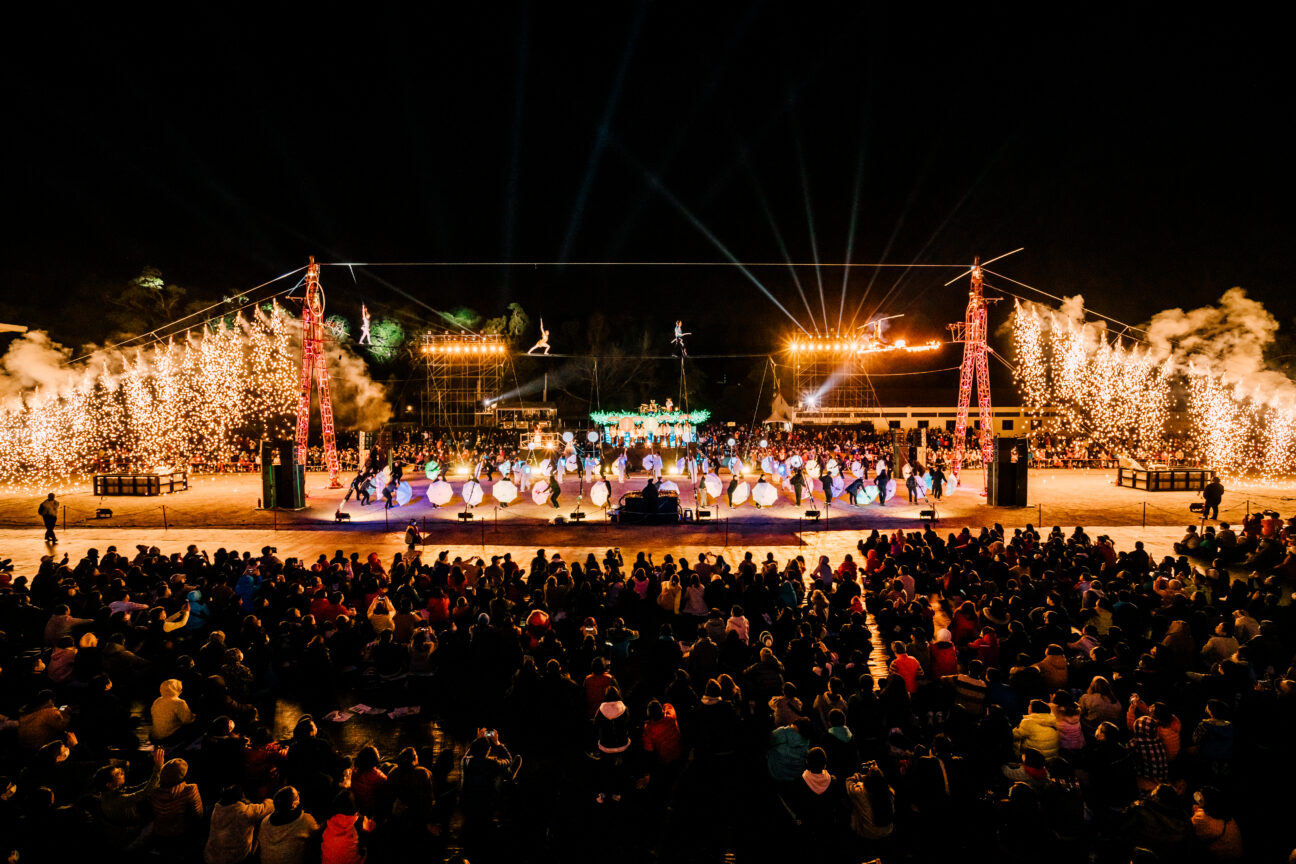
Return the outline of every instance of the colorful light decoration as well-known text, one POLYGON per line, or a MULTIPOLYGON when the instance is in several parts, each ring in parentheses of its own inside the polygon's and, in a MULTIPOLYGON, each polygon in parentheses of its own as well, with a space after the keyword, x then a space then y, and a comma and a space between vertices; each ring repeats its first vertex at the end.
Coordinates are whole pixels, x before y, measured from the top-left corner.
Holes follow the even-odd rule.
POLYGON ((794 353, 843 354, 860 354, 894 352, 917 353, 938 350, 942 344, 936 340, 910 346, 905 339, 898 339, 890 343, 883 342, 873 338, 852 334, 848 336, 799 336, 788 343, 789 350, 794 353))

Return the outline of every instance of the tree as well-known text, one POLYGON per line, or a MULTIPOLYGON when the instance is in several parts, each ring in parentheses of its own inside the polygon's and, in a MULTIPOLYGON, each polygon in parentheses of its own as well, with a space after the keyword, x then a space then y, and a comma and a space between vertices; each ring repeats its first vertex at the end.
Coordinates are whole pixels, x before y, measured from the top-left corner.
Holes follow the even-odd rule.
POLYGON ((186 292, 183 287, 166 283, 160 270, 151 266, 145 266, 138 277, 131 280, 119 290, 110 293, 109 300, 114 308, 111 316, 119 329, 132 333, 148 332, 178 318, 180 305, 186 292))

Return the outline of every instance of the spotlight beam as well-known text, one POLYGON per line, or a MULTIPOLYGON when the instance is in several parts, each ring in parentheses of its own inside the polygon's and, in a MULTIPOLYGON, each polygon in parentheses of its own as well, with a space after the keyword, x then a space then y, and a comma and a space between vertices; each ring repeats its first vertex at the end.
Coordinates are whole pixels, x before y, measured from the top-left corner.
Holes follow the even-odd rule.
MULTIPOLYGON (((758 198, 781 251, 788 264, 794 283, 804 303, 813 327, 818 334, 819 328, 798 274, 798 268, 792 266, 791 257, 770 205, 744 149, 742 160, 746 165, 758 198)), ((827 321, 825 320, 825 331, 827 328, 827 321)))
POLYGON ((592 188, 593 182, 603 155, 611 138, 611 123, 618 104, 626 75, 646 12, 647 4, 642 0, 638 6, 605 108, 597 128, 595 143, 573 209, 572 215, 558 256, 561 261, 567 260, 583 217, 583 212, 592 188))
POLYGON ((823 286, 822 271, 819 265, 816 234, 809 187, 808 175, 799 127, 794 118, 793 126, 795 146, 806 213, 812 256, 815 266, 815 274, 821 303, 821 307, 826 331, 828 330, 828 316, 823 286))
MULTIPOLYGON (((845 260, 849 266, 853 252, 853 246, 858 220, 859 199, 864 161, 864 148, 862 142, 858 154, 851 200, 851 214, 849 223, 845 260)), ((842 327, 850 271, 849 267, 843 268, 840 305, 839 306, 838 333, 842 327)))

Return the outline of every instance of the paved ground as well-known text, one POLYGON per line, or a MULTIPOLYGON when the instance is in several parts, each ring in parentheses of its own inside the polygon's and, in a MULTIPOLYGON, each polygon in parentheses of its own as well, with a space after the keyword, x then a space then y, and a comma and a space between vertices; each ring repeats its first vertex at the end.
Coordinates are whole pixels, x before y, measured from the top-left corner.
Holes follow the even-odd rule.
MULTIPOLYGON (((189 491, 158 498, 96 498, 88 490, 61 495, 65 510, 59 526, 60 550, 77 557, 89 546, 132 549, 138 542, 178 551, 191 542, 213 551, 220 547, 257 550, 270 543, 284 556, 313 557, 339 548, 388 555, 404 549, 399 535, 411 517, 426 529, 429 550, 473 554, 511 551, 528 559, 538 547, 578 556, 612 547, 656 553, 722 552, 734 558, 749 550, 763 555, 824 554, 839 560, 868 530, 920 526, 919 507, 897 499, 887 506, 856 507, 839 500, 829 509, 820 498, 813 506, 824 514, 817 523, 803 517, 810 504, 798 507, 785 495, 772 507, 713 508, 714 520, 674 526, 647 527, 611 524, 585 501, 585 523, 552 525, 554 514, 570 517, 579 492, 576 479, 566 480, 559 511, 524 500, 505 508, 488 503, 474 509, 471 523, 458 520, 463 503, 434 509, 425 496, 427 480, 413 481, 415 497, 407 506, 385 511, 380 503, 361 508, 354 500, 342 506, 352 521, 334 522, 344 491, 326 489, 326 475, 308 475, 308 509, 294 513, 257 510, 261 489, 257 475, 199 476, 189 491), (111 507, 112 519, 95 519, 96 507, 111 507)), ((1112 535, 1123 548, 1142 538, 1161 555, 1195 517, 1188 509, 1195 493, 1149 493, 1114 486, 1114 472, 1098 470, 1032 470, 1029 508, 987 507, 978 490, 964 488, 947 495, 937 507, 941 532, 999 522, 1009 529, 1027 524, 1076 526, 1112 535)), ((20 568, 33 568, 46 551, 35 510, 43 495, 38 490, 29 495, 11 495, 0 502, 0 557, 11 557, 20 568)), ((1271 508, 1288 515, 1296 511, 1296 488, 1251 486, 1229 490, 1220 517, 1237 521, 1249 510, 1271 508)), ((693 490, 682 482, 683 507, 695 508, 693 490)), ((643 486, 643 477, 634 477, 614 494, 643 486)), ((456 490, 466 478, 450 478, 456 490)))

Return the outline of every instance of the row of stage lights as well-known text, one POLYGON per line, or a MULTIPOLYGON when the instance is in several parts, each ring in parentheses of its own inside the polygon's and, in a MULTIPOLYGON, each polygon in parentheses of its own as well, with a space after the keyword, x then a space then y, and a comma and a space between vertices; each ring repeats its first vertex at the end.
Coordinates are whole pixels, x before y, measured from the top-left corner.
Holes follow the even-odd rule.
POLYGON ((808 338, 789 342, 789 350, 795 353, 820 353, 853 354, 878 353, 892 351, 904 351, 908 353, 914 353, 930 351, 940 348, 941 343, 935 340, 915 345, 908 345, 905 339, 899 339, 892 343, 884 343, 869 339, 854 338, 844 339, 828 337, 808 338))
POLYGON ((507 352, 506 344, 498 343, 468 342, 442 342, 444 343, 426 344, 422 347, 422 353, 427 354, 481 355, 501 355, 507 352))

